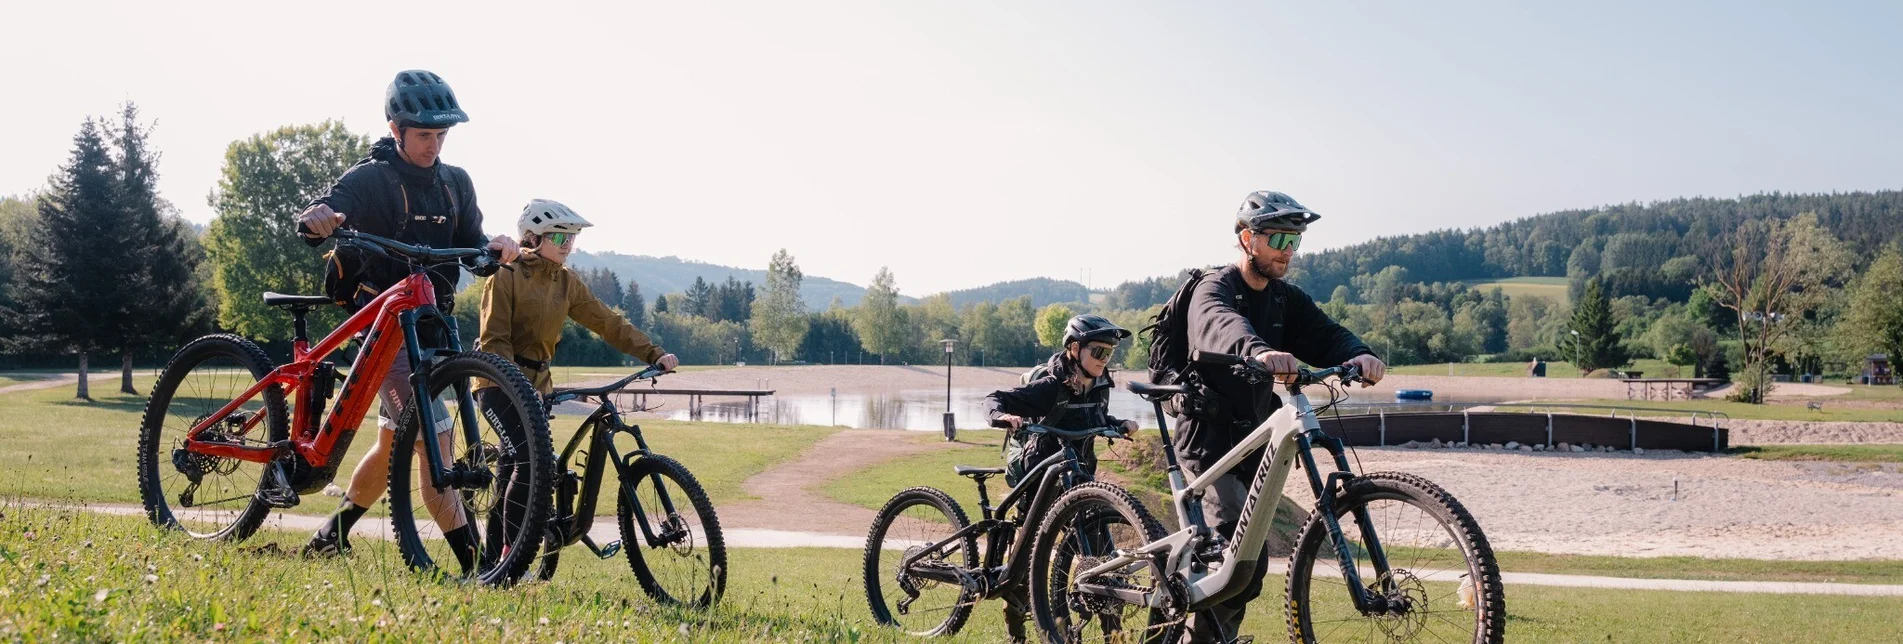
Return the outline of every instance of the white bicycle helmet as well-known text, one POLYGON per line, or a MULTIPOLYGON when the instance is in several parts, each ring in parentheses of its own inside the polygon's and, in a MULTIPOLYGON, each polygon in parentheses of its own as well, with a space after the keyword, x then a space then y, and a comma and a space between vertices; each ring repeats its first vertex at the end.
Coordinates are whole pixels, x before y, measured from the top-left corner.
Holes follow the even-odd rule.
POLYGON ((524 237, 530 234, 541 235, 553 232, 577 233, 592 224, 561 203, 552 200, 540 199, 533 199, 525 207, 519 218, 517 227, 524 237))

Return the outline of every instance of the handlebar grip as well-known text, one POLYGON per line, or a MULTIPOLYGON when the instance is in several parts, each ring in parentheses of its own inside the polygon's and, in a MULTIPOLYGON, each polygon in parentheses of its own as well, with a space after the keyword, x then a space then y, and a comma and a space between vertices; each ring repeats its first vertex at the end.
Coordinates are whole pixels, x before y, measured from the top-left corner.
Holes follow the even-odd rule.
POLYGON ((996 429, 1009 429, 1010 426, 1009 422, 999 419, 989 420, 989 426, 996 429))
POLYGON ((1193 350, 1190 355, 1190 361, 1196 363, 1224 366, 1230 366, 1243 364, 1245 360, 1243 356, 1198 350, 1193 350))

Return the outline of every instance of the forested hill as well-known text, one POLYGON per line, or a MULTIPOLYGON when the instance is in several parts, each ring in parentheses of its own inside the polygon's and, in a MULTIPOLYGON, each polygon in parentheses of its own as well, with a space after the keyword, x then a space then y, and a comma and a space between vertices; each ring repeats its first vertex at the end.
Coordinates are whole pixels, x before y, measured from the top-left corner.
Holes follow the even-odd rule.
MULTIPOLYGON (((622 281, 636 281, 649 298, 662 294, 686 292, 697 276, 712 284, 719 284, 729 277, 758 285, 765 284, 765 270, 739 268, 686 260, 676 257, 660 257, 629 255, 611 252, 593 253, 582 251, 575 254, 570 263, 577 269, 603 267, 613 271, 622 281)), ((801 295, 808 309, 815 311, 824 310, 836 296, 847 307, 856 305, 863 296, 865 289, 858 285, 806 274, 801 283, 801 295)), ((912 298, 902 297, 901 302, 912 302, 912 298)))
POLYGON ((1377 273, 1389 265, 1403 267, 1411 281, 1429 283, 1531 276, 1602 276, 1623 292, 1668 297, 1689 286, 1678 272, 1691 271, 1724 246, 1741 221, 1768 217, 1787 218, 1814 211, 1827 228, 1861 258, 1869 258, 1886 243, 1903 235, 1903 190, 1816 195, 1764 194, 1732 199, 1692 198, 1547 213, 1489 227, 1382 238, 1348 247, 1298 255, 1290 279, 1321 299, 1357 275, 1377 273))
POLYGON ((1027 295, 1031 297, 1033 306, 1040 307, 1054 303, 1089 302, 1091 293, 1083 284, 1072 281, 1040 277, 996 283, 979 287, 948 292, 951 304, 955 307, 981 302, 999 303, 1027 295))

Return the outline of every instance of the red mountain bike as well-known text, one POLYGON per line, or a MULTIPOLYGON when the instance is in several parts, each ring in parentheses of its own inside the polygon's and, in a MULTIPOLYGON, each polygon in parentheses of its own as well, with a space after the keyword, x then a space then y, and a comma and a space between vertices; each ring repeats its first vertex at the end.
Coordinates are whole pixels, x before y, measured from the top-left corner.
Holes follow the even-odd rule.
POLYGON ((392 528, 406 562, 415 570, 435 570, 437 561, 457 563, 439 531, 470 523, 481 540, 475 566, 463 574, 484 584, 507 584, 522 577, 544 538, 553 500, 553 451, 537 391, 513 364, 491 354, 460 350, 455 320, 437 309, 435 288, 426 273, 433 268, 460 266, 479 276, 493 274, 500 266, 489 250, 430 249, 346 229, 333 234, 338 245, 407 263, 410 275, 378 296, 313 347, 308 337, 306 314, 331 302, 328 297, 264 294, 265 302, 294 316, 293 361, 276 367, 255 343, 231 334, 210 335, 190 342, 171 359, 147 403, 139 444, 139 489, 150 521, 204 539, 241 540, 251 535, 274 507, 284 508, 331 482, 400 349, 411 368, 412 404, 402 413, 391 452, 389 509, 392 528), (368 332, 347 375, 326 359, 349 339, 368 332), (416 521, 417 500, 436 521, 427 533, 416 521), (343 386, 327 416, 321 412, 340 382, 343 386))

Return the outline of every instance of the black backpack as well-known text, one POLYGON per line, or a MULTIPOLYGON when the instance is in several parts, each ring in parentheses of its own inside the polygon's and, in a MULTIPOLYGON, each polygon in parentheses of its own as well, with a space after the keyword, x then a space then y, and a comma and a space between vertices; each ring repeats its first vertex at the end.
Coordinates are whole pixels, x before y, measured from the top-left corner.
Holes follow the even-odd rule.
MULTIPOLYGON (((1153 318, 1153 322, 1138 332, 1150 336, 1150 349, 1148 370, 1151 383, 1158 385, 1186 385, 1198 390, 1202 389, 1200 382, 1189 369, 1189 344, 1187 336, 1187 308, 1192 295, 1202 280, 1216 276, 1220 269, 1191 269, 1184 282, 1153 318)), ((1203 412, 1201 401, 1172 401, 1171 407, 1193 407, 1203 412)), ((1234 304, 1246 317, 1245 300, 1238 295, 1234 304)))

